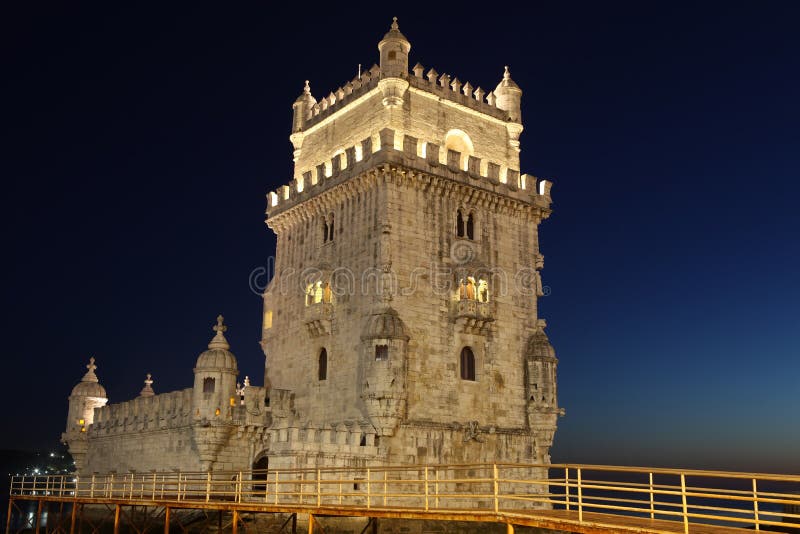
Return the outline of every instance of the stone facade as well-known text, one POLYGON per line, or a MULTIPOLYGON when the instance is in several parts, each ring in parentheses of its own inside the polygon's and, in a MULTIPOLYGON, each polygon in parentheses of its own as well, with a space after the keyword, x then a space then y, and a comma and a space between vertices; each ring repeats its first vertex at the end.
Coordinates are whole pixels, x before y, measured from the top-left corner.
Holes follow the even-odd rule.
POLYGON ((522 92, 506 70, 495 91, 487 92, 418 64, 408 71, 410 44, 394 23, 379 45, 380 63, 317 102, 308 83, 294 105, 292 140, 295 166, 293 182, 268 195, 267 223, 277 234, 276 274, 264 294, 263 346, 267 360, 265 382, 272 405, 273 424, 265 448, 271 466, 288 467, 382 463, 421 464, 501 461, 547 463, 559 410, 556 397, 556 359, 537 313, 537 298, 543 294, 539 273, 544 261, 538 246, 538 224, 550 215, 550 183, 519 172, 522 92), (286 398, 292 399, 289 412, 284 407, 286 398))
POLYGON ((264 294, 262 345, 267 360, 263 387, 237 384, 237 363, 226 342, 221 317, 208 350, 198 357, 193 388, 155 396, 149 376, 140 398, 110 406, 92 368, 72 393, 65 439, 81 472, 248 469, 258 461, 272 468, 485 462, 547 463, 560 409, 556 397, 556 358, 537 313, 537 299, 542 293, 538 225, 550 215, 550 183, 520 172, 521 92, 507 69, 496 89, 488 92, 417 64, 409 71, 410 44, 395 23, 379 43, 380 63, 318 101, 308 85, 293 106, 294 176, 290 183, 267 195, 267 224, 277 235, 276 272, 264 294))

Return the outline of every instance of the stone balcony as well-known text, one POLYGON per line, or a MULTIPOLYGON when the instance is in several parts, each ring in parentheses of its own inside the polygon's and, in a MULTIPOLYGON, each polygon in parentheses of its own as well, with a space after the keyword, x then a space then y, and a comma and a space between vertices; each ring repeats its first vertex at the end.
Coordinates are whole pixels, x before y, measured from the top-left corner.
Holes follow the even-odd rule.
POLYGON ((330 334, 334 311, 334 303, 319 302, 313 303, 305 307, 304 314, 304 323, 310 336, 317 337, 330 334))
POLYGON ((481 302, 476 300, 466 299, 451 302, 451 317, 462 332, 483 335, 488 335, 490 326, 495 321, 495 309, 494 302, 481 302))

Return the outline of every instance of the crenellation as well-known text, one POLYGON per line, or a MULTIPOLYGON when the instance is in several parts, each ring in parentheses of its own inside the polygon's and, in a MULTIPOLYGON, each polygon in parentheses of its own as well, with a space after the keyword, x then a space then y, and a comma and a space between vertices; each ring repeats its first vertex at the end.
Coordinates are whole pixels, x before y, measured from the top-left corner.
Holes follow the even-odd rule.
MULTIPOLYGON (((486 161, 471 154, 466 156, 459 151, 448 149, 443 153, 437 143, 421 140, 408 134, 404 135, 392 129, 384 128, 373 136, 365 138, 357 145, 338 150, 330 159, 316 165, 314 172, 306 171, 296 180, 268 195, 268 212, 275 212, 273 208, 284 209, 308 196, 319 194, 317 186, 332 187, 332 180, 344 172, 351 171, 357 165, 374 154, 383 153, 388 156, 396 154, 407 164, 414 166, 422 165, 427 168, 443 165, 453 172, 462 172, 474 179, 471 183, 479 187, 493 188, 499 183, 507 187, 508 192, 525 191, 535 196, 544 196, 538 191, 536 178, 492 161, 486 161), (373 153, 373 146, 378 148, 373 153)), ((401 161, 389 156, 390 161, 401 161)))

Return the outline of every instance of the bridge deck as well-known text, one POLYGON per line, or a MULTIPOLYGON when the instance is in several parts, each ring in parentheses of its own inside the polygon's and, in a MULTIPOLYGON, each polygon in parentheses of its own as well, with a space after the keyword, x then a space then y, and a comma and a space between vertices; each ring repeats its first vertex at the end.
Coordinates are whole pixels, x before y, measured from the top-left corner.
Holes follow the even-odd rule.
MULTIPOLYGON (((471 464, 424 466, 379 466, 352 468, 300 469, 223 472, 178 472, 110 474, 81 477, 72 475, 12 476, 6 533, 10 532, 12 504, 18 500, 38 501, 37 526, 45 504, 66 503, 109 505, 117 522, 126 515, 122 508, 134 506, 165 509, 165 534, 169 531, 169 509, 219 510, 230 513, 236 534, 237 517, 244 513, 280 513, 337 516, 483 522, 536 527, 579 533, 726 534, 753 532, 785 532, 800 528, 800 475, 741 473, 586 465, 471 464)), ((82 513, 83 506, 72 507, 82 513)))
MULTIPOLYGON (((20 496, 13 499, 61 503, 92 505, 161 507, 173 509, 218 511, 245 513, 270 513, 309 514, 316 516, 358 517, 444 521, 489 522, 510 525, 544 528, 582 534, 625 533, 632 534, 670 534, 686 532, 684 523, 680 521, 656 519, 591 512, 584 512, 581 517, 578 511, 570 510, 485 510, 441 509, 431 510, 386 506, 376 507, 350 506, 269 505, 260 503, 215 502, 164 500, 149 501, 121 499, 71 499, 60 497, 46 497, 20 496)), ((692 534, 739 534, 752 533, 754 528, 741 528, 690 522, 688 532, 692 534)), ((786 533, 778 527, 761 527, 760 532, 786 533)))

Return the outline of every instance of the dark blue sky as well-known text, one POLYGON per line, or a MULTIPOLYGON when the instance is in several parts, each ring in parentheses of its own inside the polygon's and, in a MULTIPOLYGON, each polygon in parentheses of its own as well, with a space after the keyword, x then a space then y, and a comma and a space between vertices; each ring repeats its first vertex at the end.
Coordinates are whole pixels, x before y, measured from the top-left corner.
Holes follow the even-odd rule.
POLYGON ((274 253, 274 237, 263 223, 266 193, 291 179, 290 107, 308 77, 317 96, 325 95, 377 60, 376 45, 395 14, 412 45, 411 60, 491 89, 507 63, 523 91, 522 171, 554 180, 554 215, 541 228, 545 283, 552 291, 540 305, 559 358, 560 402, 566 408, 553 451, 553 460, 800 472, 800 211, 795 207, 800 189, 800 8, 789 2, 580 2, 529 3, 512 17, 496 15, 483 3, 439 11, 434 5, 343 9, 309 8, 303 17, 287 17, 263 6, 193 5, 127 9, 106 5, 77 7, 24 3, 2 12, 4 265, 3 304, 6 428, 0 447, 45 447, 56 442, 66 418, 66 398, 91 354, 113 403, 137 395, 146 372, 153 372, 159 392, 190 386, 195 358, 208 342, 214 317, 224 312, 242 372, 261 384, 260 299, 249 290, 248 276, 274 253))

